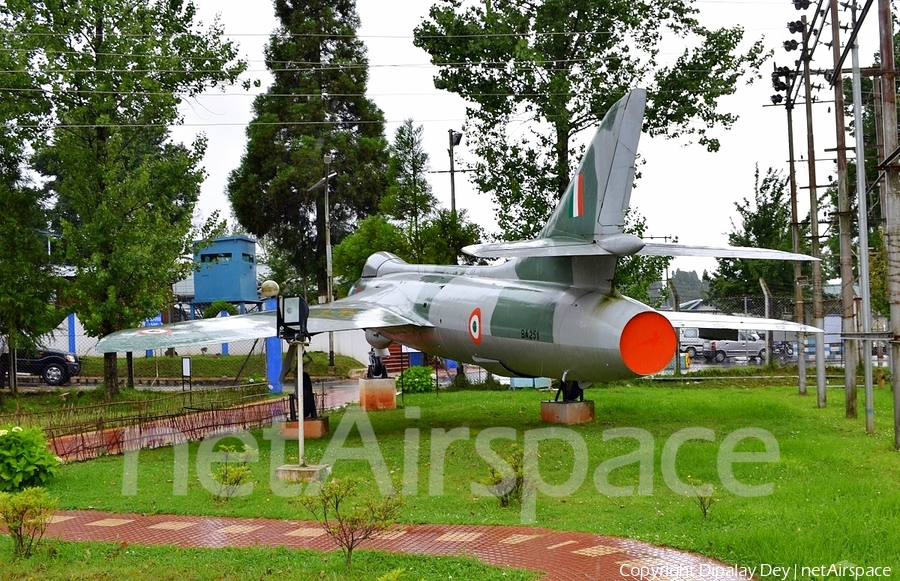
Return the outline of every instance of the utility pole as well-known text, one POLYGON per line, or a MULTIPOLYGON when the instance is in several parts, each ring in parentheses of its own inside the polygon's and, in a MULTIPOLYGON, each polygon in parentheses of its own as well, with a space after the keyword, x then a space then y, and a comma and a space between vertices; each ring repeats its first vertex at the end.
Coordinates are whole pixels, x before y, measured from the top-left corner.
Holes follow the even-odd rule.
MULTIPOLYGON (((790 91, 787 95, 786 106, 788 133, 789 159, 789 175, 791 202, 791 208, 792 252, 800 254, 800 233, 797 196, 797 187, 794 146, 793 123, 792 119, 793 103, 790 91)), ((802 281, 802 261, 794 261, 795 316, 795 322, 805 324, 805 312, 802 281)), ((798 335, 798 387, 800 395, 806 395, 807 391, 806 364, 805 355, 806 335, 802 333, 798 335)))
MULTIPOLYGON (((891 380, 894 404, 894 416, 895 448, 900 450, 900 371, 900 299, 900 210, 900 177, 896 161, 885 167, 884 198, 886 203, 884 235, 888 266, 887 281, 890 308, 891 342, 891 380)), ((884 149, 886 156, 892 156, 898 147, 896 97, 896 80, 891 5, 889 0, 879 0, 880 56, 883 69, 881 80, 884 149)))
MULTIPOLYGON (((819 223, 815 158, 815 148, 813 131, 811 81, 809 40, 811 36, 805 14, 802 19, 804 33, 803 38, 803 53, 800 58, 803 61, 807 126, 808 165, 810 200, 810 220, 811 254, 814 258, 819 259, 820 255, 818 224, 819 223)), ((824 312, 822 298, 822 279, 821 262, 817 260, 812 263, 813 281, 813 325, 824 330, 824 312)), ((818 407, 826 407, 824 338, 822 333, 816 333, 815 346, 818 407)))
POLYGON ((838 10, 838 0, 830 0, 832 39, 832 48, 834 63, 832 76, 835 104, 837 169, 838 179, 839 260, 841 284, 841 301, 842 341, 844 364, 845 396, 845 415, 849 418, 857 417, 857 398, 856 375, 857 359, 856 342, 848 337, 855 331, 854 318, 854 306, 851 228, 851 217, 849 197, 844 108, 843 78, 839 69, 841 60, 840 29, 838 10))
POLYGON ((451 203, 451 215, 454 220, 456 219, 455 186, 454 169, 454 146, 460 145, 462 134, 450 128, 448 131, 449 141, 450 173, 451 203))
MULTIPOLYGON (((861 79, 858 52, 858 44, 854 38, 851 47, 853 107, 853 114, 858 128, 855 132, 856 164, 856 184, 859 234, 858 239, 859 282, 861 301, 860 315, 862 331, 865 337, 872 331, 871 318, 871 300, 869 278, 868 234, 868 219, 866 189, 865 155, 862 116, 861 79)), ((874 434, 874 409, 873 374, 871 353, 872 343, 870 339, 864 339, 862 353, 864 365, 865 419, 867 433, 874 434)), ((856 3, 851 6, 852 14, 854 32, 860 24, 856 16, 856 3)))

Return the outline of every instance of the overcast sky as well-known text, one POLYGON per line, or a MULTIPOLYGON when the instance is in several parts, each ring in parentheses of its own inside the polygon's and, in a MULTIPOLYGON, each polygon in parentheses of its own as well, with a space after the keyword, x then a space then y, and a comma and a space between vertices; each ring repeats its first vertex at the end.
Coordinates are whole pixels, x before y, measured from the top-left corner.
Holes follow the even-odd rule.
MULTIPOLYGON (((736 95, 722 101, 722 109, 740 117, 731 131, 717 131, 723 147, 716 153, 707 153, 702 146, 643 136, 638 151, 647 162, 632 196, 632 206, 647 218, 649 236, 677 236, 680 242, 694 244, 726 244, 732 221, 737 219, 734 202, 753 197, 754 168, 758 164, 763 175, 769 166, 787 171, 786 115, 783 107, 766 106, 773 91, 768 75, 772 65, 771 60, 764 68, 765 77, 750 86, 741 86, 736 95)), ((425 52, 412 45, 412 30, 426 14, 431 2, 406 0, 391 1, 389 11, 382 0, 358 0, 357 7, 361 20, 360 38, 367 44, 370 69, 369 95, 386 114, 386 136, 390 141, 398 124, 410 116, 416 125, 423 125, 425 146, 430 155, 432 170, 448 171, 447 130, 463 128, 465 103, 459 97, 433 88, 434 71, 425 52)), ((246 78, 260 79, 263 87, 247 93, 237 86, 183 105, 186 126, 174 129, 176 138, 187 140, 202 130, 210 140, 204 166, 208 175, 202 190, 199 208, 204 217, 216 209, 226 218, 231 212, 225 192, 228 173, 238 165, 246 141, 244 130, 251 118, 252 96, 266 88, 271 80, 262 61, 262 49, 276 25, 271 0, 196 0, 202 21, 209 23, 218 12, 227 36, 239 43, 241 56, 250 62, 246 78)), ((698 0, 701 24, 711 27, 743 25, 748 39, 763 37, 778 65, 792 65, 799 52, 786 53, 780 44, 792 37, 785 25, 805 14, 812 20, 813 9, 798 12, 790 1, 698 0)), ((834 154, 824 151, 835 146, 835 133, 831 90, 820 90, 814 112, 817 179, 826 184, 833 167, 834 154)), ((489 229, 497 231, 490 197, 476 193, 462 174, 456 175, 456 207, 469 209, 470 218, 489 229)), ((877 21, 872 10, 861 35, 861 66, 869 65, 877 48, 877 21)), ((796 151, 806 159, 806 118, 800 105, 794 114, 796 151)), ((437 172, 430 177, 434 193, 447 208, 450 204, 449 175, 437 172)), ((806 214, 810 205, 806 164, 797 165, 801 213, 806 214)), ((713 270, 717 264, 711 259, 679 259, 673 265, 684 270, 713 270)), ((830 68, 831 51, 820 45, 812 68, 830 68)), ((465 161, 469 155, 464 141, 456 150, 458 160, 465 161)), ((842 23, 849 23, 849 13, 842 16, 842 23)), ((825 32, 822 40, 830 40, 830 32, 825 32)), ((825 84, 820 77, 813 82, 825 84)))

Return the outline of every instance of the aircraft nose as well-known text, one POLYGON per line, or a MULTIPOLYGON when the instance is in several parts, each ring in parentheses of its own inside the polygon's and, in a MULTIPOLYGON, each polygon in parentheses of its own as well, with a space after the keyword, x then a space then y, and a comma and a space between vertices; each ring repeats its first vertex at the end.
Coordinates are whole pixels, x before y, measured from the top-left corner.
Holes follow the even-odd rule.
POLYGON ((656 373, 665 368, 675 354, 676 340, 674 329, 668 319, 654 311, 644 311, 632 317, 624 327, 620 339, 620 352, 623 361, 630 370, 636 374, 645 375, 656 373))

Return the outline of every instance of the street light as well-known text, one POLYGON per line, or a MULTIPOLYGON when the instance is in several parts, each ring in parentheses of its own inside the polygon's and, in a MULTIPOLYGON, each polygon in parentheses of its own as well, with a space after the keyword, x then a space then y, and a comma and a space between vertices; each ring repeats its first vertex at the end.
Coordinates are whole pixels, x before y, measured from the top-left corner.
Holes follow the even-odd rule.
MULTIPOLYGON (((327 295, 323 302, 328 303, 332 302, 332 257, 330 233, 330 219, 329 180, 338 174, 330 172, 330 167, 333 161, 333 152, 324 153, 323 159, 325 166, 325 176, 307 190, 311 192, 322 186, 325 188, 324 198, 325 216, 324 214, 325 230, 326 258, 326 291, 327 295)), ((329 370, 333 372, 334 364, 333 332, 329 332, 329 370)))
POLYGON ((449 128, 448 132, 449 136, 450 175, 451 193, 451 215, 455 217, 456 213, 455 196, 454 164, 453 148, 461 143, 462 133, 449 128))

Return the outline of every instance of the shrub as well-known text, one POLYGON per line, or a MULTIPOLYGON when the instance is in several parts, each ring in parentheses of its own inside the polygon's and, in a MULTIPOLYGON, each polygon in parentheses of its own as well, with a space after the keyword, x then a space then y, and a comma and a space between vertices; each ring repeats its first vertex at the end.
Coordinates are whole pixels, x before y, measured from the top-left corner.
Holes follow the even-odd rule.
POLYGON ((333 540, 340 546, 345 558, 345 567, 349 572, 354 548, 377 533, 391 529, 403 500, 396 496, 373 498, 354 502, 353 494, 361 481, 349 478, 340 480, 334 479, 322 486, 317 495, 303 497, 299 501, 314 517, 333 540))
POLYGON ((0 429, 0 491, 16 491, 24 488, 44 485, 51 477, 55 476, 60 460, 48 450, 48 444, 41 428, 24 428, 16 426, 8 429, 0 429))
POLYGON ((14 542, 14 556, 30 557, 33 549, 41 540, 57 505, 56 500, 51 498, 43 488, 27 488, 15 494, 0 491, 0 518, 6 526, 14 542))
POLYGON ((513 444, 499 456, 508 464, 498 471, 493 465, 489 465, 489 475, 483 483, 487 485, 490 492, 497 497, 502 508, 508 507, 513 503, 521 502, 525 487, 526 480, 525 475, 525 463, 524 454, 519 444, 513 444))
POLYGON ((401 386, 404 393, 425 393, 433 390, 435 382, 432 376, 433 371, 430 367, 420 366, 414 366, 404 371, 397 380, 397 385, 401 386))
POLYGON ((247 463, 257 460, 258 454, 255 449, 244 445, 242 452, 237 452, 234 446, 228 445, 221 445, 220 450, 224 456, 222 464, 213 475, 214 479, 219 486, 215 494, 218 500, 228 500, 234 496, 240 488, 251 476, 251 470, 247 463))
POLYGON ((710 484, 705 484, 699 481, 693 479, 689 479, 689 483, 692 487, 695 500, 705 520, 711 507, 718 500, 714 486, 710 484))

